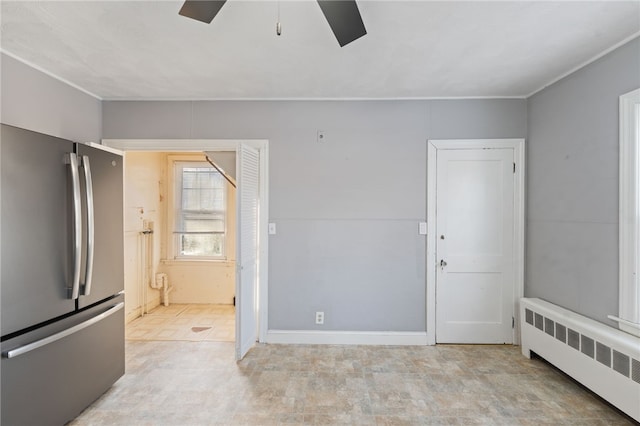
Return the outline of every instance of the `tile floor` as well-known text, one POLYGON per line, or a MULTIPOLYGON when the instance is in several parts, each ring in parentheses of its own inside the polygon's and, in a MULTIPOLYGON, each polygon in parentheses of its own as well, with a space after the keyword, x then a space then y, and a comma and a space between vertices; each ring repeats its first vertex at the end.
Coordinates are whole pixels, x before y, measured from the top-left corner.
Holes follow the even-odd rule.
POLYGON ((230 305, 194 304, 172 304, 167 307, 160 305, 149 313, 130 322, 125 329, 125 336, 127 340, 163 341, 212 341, 233 342, 235 338, 235 307, 230 305))
POLYGON ((234 362, 234 344, 222 342, 164 342, 128 341, 126 347, 127 373, 104 395, 72 422, 71 426, 94 425, 263 425, 296 424, 411 425, 434 424, 544 425, 632 425, 630 420, 541 360, 529 360, 521 356, 519 346, 431 346, 409 347, 361 346, 256 345, 241 362, 234 362))

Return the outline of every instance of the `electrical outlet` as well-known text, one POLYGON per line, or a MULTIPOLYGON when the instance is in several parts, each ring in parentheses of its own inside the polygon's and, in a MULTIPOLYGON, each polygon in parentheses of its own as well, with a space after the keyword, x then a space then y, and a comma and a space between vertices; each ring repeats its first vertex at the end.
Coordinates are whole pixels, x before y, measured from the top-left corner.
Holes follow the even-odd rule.
POLYGON ((318 325, 323 325, 324 323, 324 312, 316 312, 315 315, 315 323, 318 325))

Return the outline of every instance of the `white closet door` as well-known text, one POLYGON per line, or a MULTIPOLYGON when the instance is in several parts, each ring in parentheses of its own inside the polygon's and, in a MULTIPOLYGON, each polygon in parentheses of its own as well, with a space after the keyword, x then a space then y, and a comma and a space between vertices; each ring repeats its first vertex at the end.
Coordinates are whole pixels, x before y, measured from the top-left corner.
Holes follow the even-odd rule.
POLYGON ((236 159, 237 165, 237 230, 236 305, 236 360, 242 359, 257 340, 257 291, 258 229, 259 207, 259 151, 242 143, 238 150, 236 159))
POLYGON ((513 149, 454 149, 439 151, 437 155, 437 199, 436 203, 437 225, 436 317, 436 339, 438 343, 512 343, 513 296, 515 283, 514 266, 514 188, 513 149))

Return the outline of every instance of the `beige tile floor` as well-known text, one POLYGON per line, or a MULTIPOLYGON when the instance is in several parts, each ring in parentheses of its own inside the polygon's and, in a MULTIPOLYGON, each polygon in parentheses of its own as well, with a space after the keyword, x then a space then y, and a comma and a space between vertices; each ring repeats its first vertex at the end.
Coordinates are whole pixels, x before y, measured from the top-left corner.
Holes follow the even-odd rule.
POLYGON ((196 341, 212 341, 233 342, 235 338, 235 310, 233 305, 194 304, 173 304, 167 307, 160 305, 149 313, 130 322, 125 328, 125 335, 127 340, 196 341))
POLYGON ((633 423, 589 392, 541 360, 528 360, 521 355, 518 346, 429 346, 411 347, 359 346, 256 345, 241 362, 234 362, 234 343, 198 342, 128 341, 126 345, 127 373, 110 390, 72 422, 71 426, 94 425, 257 425, 302 424, 403 425, 449 424, 522 425, 624 425, 633 423))

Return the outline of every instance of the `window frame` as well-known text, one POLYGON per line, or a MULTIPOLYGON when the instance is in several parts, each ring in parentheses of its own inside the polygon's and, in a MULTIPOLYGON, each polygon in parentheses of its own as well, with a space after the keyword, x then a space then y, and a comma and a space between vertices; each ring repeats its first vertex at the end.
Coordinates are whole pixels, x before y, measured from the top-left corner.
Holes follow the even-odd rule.
POLYGON ((224 201, 224 211, 223 215, 224 227, 224 231, 219 233, 223 235, 222 254, 219 256, 210 256, 184 255, 180 254, 180 243, 179 239, 181 235, 177 230, 177 223, 181 208, 182 195, 181 190, 178 186, 180 182, 177 175, 177 165, 181 163, 193 163, 194 167, 205 166, 211 167, 214 172, 219 173, 206 162, 204 155, 196 154, 192 155, 171 155, 167 156, 167 165, 168 189, 169 197, 167 205, 167 232, 169 259, 178 262, 187 262, 191 261, 204 262, 228 261, 228 246, 227 242, 228 234, 228 189, 225 181, 222 186, 224 201))
POLYGON ((620 329, 636 336, 640 336, 640 189, 640 88, 620 96, 620 134, 620 152, 619 163, 620 167, 619 196, 619 316, 611 318, 618 321, 620 329))

